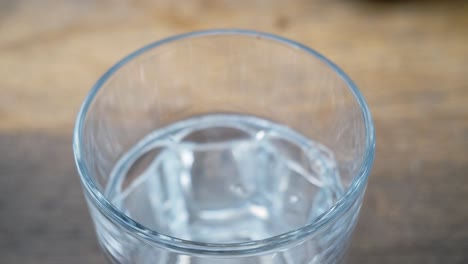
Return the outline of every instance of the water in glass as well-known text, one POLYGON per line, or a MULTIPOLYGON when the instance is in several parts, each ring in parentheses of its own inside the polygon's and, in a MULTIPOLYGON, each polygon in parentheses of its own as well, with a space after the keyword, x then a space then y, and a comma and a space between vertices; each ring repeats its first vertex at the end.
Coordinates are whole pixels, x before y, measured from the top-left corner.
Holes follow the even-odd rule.
POLYGON ((283 125, 255 116, 226 114, 210 114, 179 121, 149 134, 122 157, 114 168, 105 195, 119 209, 146 228, 181 239, 210 243, 233 243, 264 239, 290 231, 311 223, 341 197, 343 191, 333 155, 322 145, 283 125))

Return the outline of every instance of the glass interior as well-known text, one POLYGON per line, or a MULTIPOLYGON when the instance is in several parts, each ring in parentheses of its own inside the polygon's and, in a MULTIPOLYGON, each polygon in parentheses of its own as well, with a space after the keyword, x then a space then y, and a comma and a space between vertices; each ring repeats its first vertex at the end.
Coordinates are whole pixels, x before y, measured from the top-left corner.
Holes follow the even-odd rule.
POLYGON ((81 142, 83 162, 99 190, 119 209, 138 222, 150 229, 183 239, 205 242, 242 242, 263 239, 296 229, 313 222, 315 217, 325 212, 347 191, 362 165, 367 145, 366 126, 362 110, 349 83, 319 56, 313 56, 305 49, 262 35, 229 33, 216 35, 201 35, 179 39, 141 52, 109 75, 90 104, 84 120, 81 142), (149 185, 159 186, 158 195, 139 197, 149 185), (159 176, 142 183, 147 172, 156 172, 159 176), (131 154, 136 144, 143 150, 137 154, 131 154), (222 127, 210 121, 217 118, 224 122, 222 127), (179 136, 177 147, 168 142, 179 136), (166 159, 168 163, 158 164, 155 159, 166 159), (252 143, 244 138, 258 138, 262 139, 252 143), (169 183, 176 177, 179 181, 174 186, 169 183), (115 196, 116 190, 128 196, 115 196), (191 176, 185 180, 183 176, 187 171, 191 176), (187 123, 197 128, 186 129, 187 123), (165 130, 168 134, 157 134, 165 130), (220 215, 218 209, 224 209, 220 215))

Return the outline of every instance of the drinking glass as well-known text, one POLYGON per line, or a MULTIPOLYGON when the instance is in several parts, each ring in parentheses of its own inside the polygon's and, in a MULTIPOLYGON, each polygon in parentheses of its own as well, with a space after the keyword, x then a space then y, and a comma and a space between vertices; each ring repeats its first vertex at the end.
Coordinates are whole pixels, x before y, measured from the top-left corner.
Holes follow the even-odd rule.
POLYGON ((328 59, 310 48, 279 36, 254 31, 229 29, 194 32, 171 37, 148 45, 127 56, 108 70, 97 82, 85 100, 78 115, 73 140, 74 154, 84 193, 95 227, 99 243, 109 261, 115 263, 207 264, 211 263, 282 264, 342 263, 357 219, 373 161, 375 144, 373 123, 368 107, 362 95, 347 75, 328 59))

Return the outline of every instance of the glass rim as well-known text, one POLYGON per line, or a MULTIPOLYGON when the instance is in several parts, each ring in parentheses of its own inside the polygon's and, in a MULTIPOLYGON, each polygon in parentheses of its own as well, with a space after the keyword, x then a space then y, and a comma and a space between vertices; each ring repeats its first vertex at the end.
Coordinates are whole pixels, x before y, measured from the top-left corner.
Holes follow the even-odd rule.
POLYGON ((216 29, 191 32, 173 36, 151 43, 131 53, 116 63, 100 77, 86 97, 77 116, 73 136, 73 149, 76 166, 85 190, 85 194, 98 209, 111 221, 133 235, 151 243, 178 253, 203 256, 209 255, 226 256, 237 256, 254 255, 269 252, 303 240, 320 232, 324 227, 338 218, 352 206, 357 196, 363 192, 374 160, 375 144, 375 131, 370 111, 365 100, 355 84, 342 70, 331 61, 316 51, 304 45, 292 40, 272 34, 250 30, 238 29, 216 29), (365 152, 357 174, 353 178, 349 188, 339 200, 311 223, 294 230, 263 239, 246 242, 226 243, 209 243, 186 240, 162 234, 156 231, 149 229, 135 221, 117 208, 104 196, 89 173, 87 167, 82 158, 83 154, 81 146, 84 123, 90 106, 100 89, 114 73, 138 56, 152 49, 181 40, 198 37, 213 36, 217 35, 234 35, 252 37, 258 37, 286 45, 290 48, 301 50, 325 63, 329 67, 346 83, 359 105, 365 125, 365 152))

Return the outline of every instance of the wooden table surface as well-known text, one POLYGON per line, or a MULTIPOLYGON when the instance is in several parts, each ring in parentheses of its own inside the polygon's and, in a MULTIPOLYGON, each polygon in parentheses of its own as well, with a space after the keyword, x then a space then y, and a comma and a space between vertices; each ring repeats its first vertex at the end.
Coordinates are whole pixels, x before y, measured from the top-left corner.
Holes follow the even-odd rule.
POLYGON ((468 263, 468 1, 289 0, 159 1, 97 1, 93 0, 33 1, 0 0, 0 263, 103 263, 75 170, 71 147, 72 126, 78 109, 86 93, 101 74, 121 57, 149 42, 179 33, 201 29, 230 27, 255 29, 280 34, 304 43, 325 54, 348 72, 362 90, 373 112, 377 136, 377 153, 360 219, 350 252, 349 263, 468 263))

